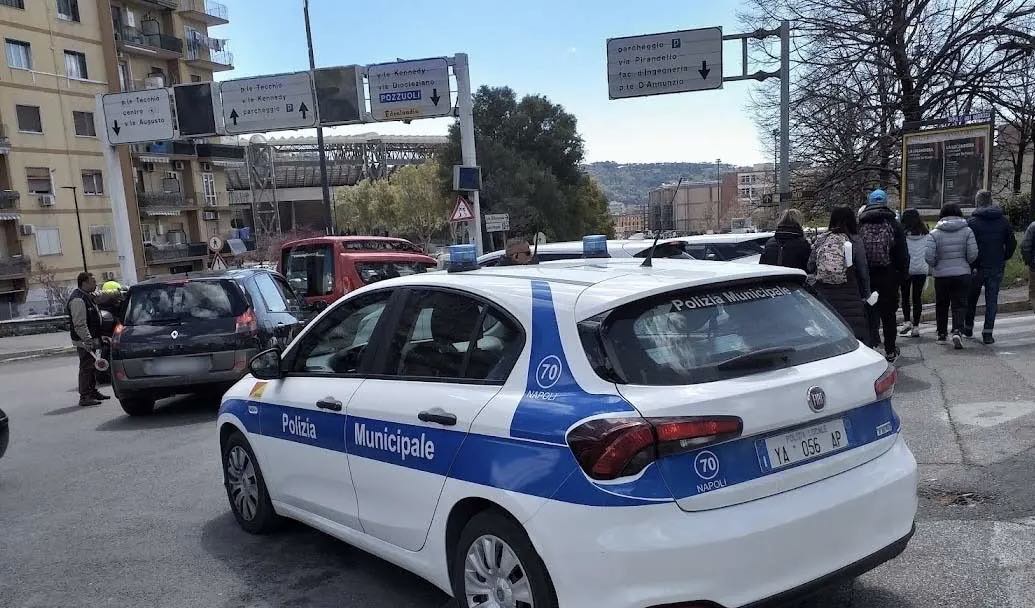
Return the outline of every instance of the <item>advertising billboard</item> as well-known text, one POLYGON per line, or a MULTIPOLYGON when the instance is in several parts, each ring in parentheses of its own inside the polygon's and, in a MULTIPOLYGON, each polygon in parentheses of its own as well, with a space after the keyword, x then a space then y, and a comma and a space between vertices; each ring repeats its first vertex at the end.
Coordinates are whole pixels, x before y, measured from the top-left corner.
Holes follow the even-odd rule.
POLYGON ((991 130, 989 124, 927 130, 903 134, 903 189, 902 206, 920 209, 938 209, 945 203, 955 203, 965 207, 973 207, 976 191, 989 188, 991 152, 991 130))

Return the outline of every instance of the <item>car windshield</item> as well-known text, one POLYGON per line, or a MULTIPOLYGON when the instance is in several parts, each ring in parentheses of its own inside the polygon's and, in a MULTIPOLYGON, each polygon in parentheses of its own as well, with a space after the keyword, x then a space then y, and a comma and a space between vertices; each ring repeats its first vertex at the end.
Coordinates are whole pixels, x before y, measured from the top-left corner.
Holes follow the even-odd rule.
POLYGON ((243 313, 246 306, 239 289, 234 282, 227 280, 205 280, 145 285, 134 289, 131 293, 126 318, 126 325, 170 324, 187 322, 193 320, 209 320, 235 317, 243 313))
MULTIPOLYGON (((616 377, 630 384, 659 385, 681 385, 715 381, 779 367, 797 365, 850 352, 858 347, 858 343, 844 323, 802 286, 791 282, 720 286, 662 294, 621 307, 608 315, 600 331, 580 331, 588 352, 599 352, 595 340, 602 339, 606 358, 616 377)), ((594 327, 600 321, 582 323, 594 327)))
POLYGON ((418 262, 363 262, 356 264, 356 270, 364 284, 370 284, 382 280, 427 272, 427 267, 424 263, 418 262))

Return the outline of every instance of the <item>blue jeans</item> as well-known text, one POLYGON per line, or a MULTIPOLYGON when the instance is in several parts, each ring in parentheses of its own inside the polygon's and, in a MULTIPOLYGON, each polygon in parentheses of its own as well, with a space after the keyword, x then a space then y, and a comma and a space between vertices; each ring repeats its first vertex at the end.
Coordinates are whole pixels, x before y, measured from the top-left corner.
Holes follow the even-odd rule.
POLYGON ((974 272, 971 284, 965 323, 965 329, 972 332, 974 327, 977 303, 983 287, 985 299, 985 314, 982 334, 992 334, 998 307, 998 297, 1003 276, 1002 270, 997 272, 980 269, 974 272))

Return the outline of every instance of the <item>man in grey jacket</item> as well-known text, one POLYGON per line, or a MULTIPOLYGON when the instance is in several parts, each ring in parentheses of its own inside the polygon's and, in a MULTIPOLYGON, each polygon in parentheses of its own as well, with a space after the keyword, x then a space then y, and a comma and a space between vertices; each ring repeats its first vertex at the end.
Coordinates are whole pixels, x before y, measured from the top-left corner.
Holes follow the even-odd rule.
POLYGON ((1032 222, 1026 230, 1021 243, 1022 258, 1029 269, 1029 302, 1035 312, 1035 222, 1032 222))
POLYGON ((70 335, 72 343, 76 346, 79 359, 78 388, 80 406, 93 406, 110 397, 99 392, 96 385, 95 360, 92 352, 100 348, 101 320, 100 313, 93 299, 93 294, 97 286, 94 276, 88 272, 81 272, 77 278, 77 287, 69 297, 66 307, 66 312, 71 320, 70 335))

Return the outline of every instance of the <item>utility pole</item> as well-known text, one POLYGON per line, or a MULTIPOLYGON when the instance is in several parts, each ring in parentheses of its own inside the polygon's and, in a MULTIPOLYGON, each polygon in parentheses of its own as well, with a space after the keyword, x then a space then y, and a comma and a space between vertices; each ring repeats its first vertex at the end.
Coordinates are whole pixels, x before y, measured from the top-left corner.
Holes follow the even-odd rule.
MULTIPOLYGON (((317 138, 322 194, 326 227, 328 234, 336 234, 335 221, 327 177, 327 163, 324 143, 323 128, 317 121, 317 138)), ((303 6, 310 70, 316 71, 309 13, 309 0, 303 0, 303 6)), ((315 106, 313 111, 319 111, 315 106)))
MULTIPOLYGON (((473 117, 473 102, 470 79, 468 57, 466 53, 457 53, 454 58, 453 69, 457 84, 457 108, 461 141, 461 153, 463 166, 477 166, 473 117)), ((475 190, 470 192, 470 200, 474 217, 471 223, 472 238, 478 255, 483 254, 482 233, 482 221, 479 191, 475 190)))
POLYGON ((62 186, 61 189, 71 190, 73 194, 75 212, 77 223, 79 243, 81 252, 83 271, 88 272, 82 228, 81 223, 81 219, 77 196, 77 186, 62 186))
POLYGON ((781 57, 780 80, 781 84, 780 107, 780 157, 779 190, 781 195, 780 206, 781 210, 785 208, 782 194, 790 192, 789 150, 790 142, 789 134, 790 114, 789 108, 790 102, 790 24, 789 20, 782 20, 779 30, 781 45, 781 57))
POLYGON ((721 224, 722 193, 721 186, 722 188, 721 167, 721 158, 716 158, 716 173, 717 185, 716 189, 717 193, 716 216, 716 234, 722 233, 721 224))

